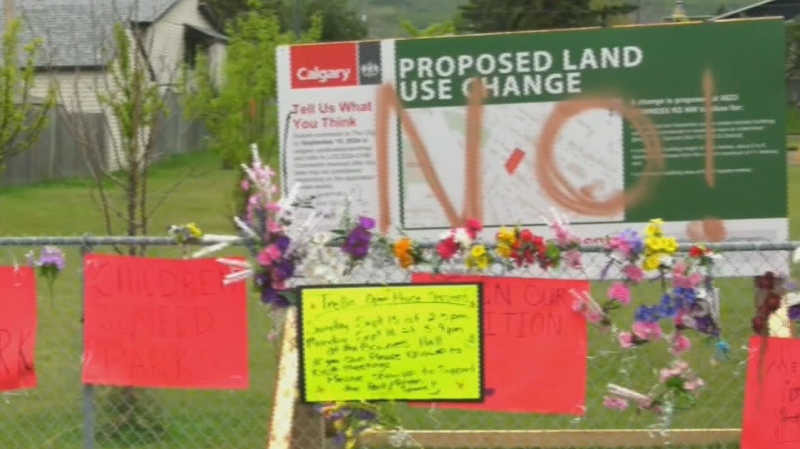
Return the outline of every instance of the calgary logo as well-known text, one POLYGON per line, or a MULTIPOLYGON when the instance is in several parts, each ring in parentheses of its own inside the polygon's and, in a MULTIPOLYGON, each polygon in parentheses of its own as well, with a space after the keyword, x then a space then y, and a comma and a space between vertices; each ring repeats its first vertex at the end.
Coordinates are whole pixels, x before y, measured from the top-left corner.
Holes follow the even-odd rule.
POLYGON ((346 82, 350 77, 351 73, 351 69, 321 69, 318 67, 311 68, 301 67, 296 72, 296 76, 298 80, 305 81, 315 81, 323 84, 333 80, 339 80, 346 82))
POLYGON ((379 65, 373 62, 369 62, 362 65, 361 64, 360 71, 362 77, 369 78, 377 77, 380 73, 381 69, 379 65))

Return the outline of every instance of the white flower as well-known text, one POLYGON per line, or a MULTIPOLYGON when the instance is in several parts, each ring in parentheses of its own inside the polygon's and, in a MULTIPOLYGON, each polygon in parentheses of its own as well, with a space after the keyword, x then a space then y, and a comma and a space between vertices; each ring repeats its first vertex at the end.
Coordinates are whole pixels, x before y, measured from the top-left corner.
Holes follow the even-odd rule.
POLYGON ((448 239, 453 236, 453 231, 451 230, 447 230, 449 231, 443 232, 440 236, 439 240, 444 240, 448 239))
POLYGON ((675 259, 671 256, 665 256, 667 255, 660 257, 660 264, 664 267, 672 267, 675 262, 675 259))
POLYGON ((453 236, 454 240, 463 248, 467 248, 472 244, 472 240, 466 230, 467 229, 459 228, 454 231, 453 236))
POLYGON ((792 257, 792 262, 795 263, 800 263, 800 248, 798 248, 794 250, 792 257))
POLYGON ((330 241, 332 236, 329 232, 318 232, 313 235, 311 239, 312 244, 320 246, 324 246, 330 241))

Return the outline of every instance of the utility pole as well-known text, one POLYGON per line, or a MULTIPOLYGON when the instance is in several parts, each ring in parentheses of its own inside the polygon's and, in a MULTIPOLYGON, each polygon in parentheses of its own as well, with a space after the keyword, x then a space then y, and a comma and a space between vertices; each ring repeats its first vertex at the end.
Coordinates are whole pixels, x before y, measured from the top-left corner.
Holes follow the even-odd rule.
MULTIPOLYGON (((301 0, 294 0, 293 21, 293 28, 296 35, 298 38, 301 34, 301 0)), ((4 0, 9 1, 11 0, 4 0)))
POLYGON ((14 0, 3 0, 4 10, 5 27, 6 29, 10 28, 11 23, 14 19, 14 0))

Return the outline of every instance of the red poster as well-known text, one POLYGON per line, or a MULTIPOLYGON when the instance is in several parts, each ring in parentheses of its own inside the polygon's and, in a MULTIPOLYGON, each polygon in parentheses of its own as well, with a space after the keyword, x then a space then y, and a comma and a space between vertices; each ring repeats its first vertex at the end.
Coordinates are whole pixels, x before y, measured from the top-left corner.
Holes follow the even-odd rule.
POLYGON ((88 384, 153 388, 220 389, 247 389, 249 384, 246 285, 242 282, 223 287, 223 279, 230 269, 212 259, 190 260, 176 260, 96 255, 91 255, 84 258, 85 302, 83 383, 88 384))
POLYGON ((18 268, 0 267, 0 391, 6 391, 35 388, 37 384, 37 378, 34 368, 34 359, 37 323, 36 280, 34 271, 29 268, 18 268))
MULTIPOLYGON (((483 403, 437 403, 437 407, 442 408, 497 412, 555 414, 582 416, 585 411, 587 372, 587 329, 585 319, 572 310, 573 299, 570 290, 587 291, 590 284, 586 281, 456 276, 439 276, 415 273, 411 280, 416 283, 451 282, 484 282, 484 346, 485 368, 485 399, 483 403)), ((413 402, 412 406, 431 406, 413 402)))
POLYGON ((741 449, 800 449, 800 339, 788 338, 769 338, 764 340, 760 337, 753 337, 750 341, 745 387, 741 444, 741 449))

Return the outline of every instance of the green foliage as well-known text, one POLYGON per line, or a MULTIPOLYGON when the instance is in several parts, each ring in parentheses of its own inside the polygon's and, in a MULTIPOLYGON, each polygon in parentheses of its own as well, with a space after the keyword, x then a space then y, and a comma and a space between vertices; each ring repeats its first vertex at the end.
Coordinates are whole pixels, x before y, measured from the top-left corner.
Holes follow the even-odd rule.
POLYGON ((459 8, 461 31, 473 33, 483 33, 580 27, 604 25, 610 18, 630 13, 636 9, 634 5, 618 2, 601 4, 600 7, 593 7, 593 0, 576 0, 568 2, 557 0, 470 0, 459 8))
MULTIPOLYGON (((300 15, 299 19, 301 30, 307 32, 314 26, 315 17, 321 17, 322 21, 321 35, 317 41, 326 42, 361 40, 367 36, 367 27, 358 14, 353 8, 351 0, 300 0, 300 15)), ((294 31, 295 17, 295 0, 265 0, 257 3, 250 0, 210 0, 209 5, 229 24, 253 10, 257 10, 263 13, 270 13, 278 19, 281 32, 287 32, 294 31)))
POLYGON ((48 89, 44 98, 38 99, 32 97, 35 81, 35 63, 42 43, 38 39, 27 45, 20 51, 20 38, 21 22, 13 21, 5 31, 0 42, 0 49, 2 56, 0 63, 0 171, 1 173, 8 158, 28 151, 37 141, 48 124, 49 113, 56 103, 56 89, 53 85, 48 89))
POLYGON ((251 10, 233 19, 228 25, 229 44, 225 63, 223 67, 223 83, 219 83, 207 61, 200 59, 194 71, 186 71, 181 86, 183 103, 189 114, 204 121, 212 136, 211 146, 224 166, 230 168, 247 161, 249 146, 255 142, 268 160, 278 153, 278 135, 276 65, 275 53, 278 46, 297 43, 318 41, 323 26, 319 17, 314 18, 308 31, 298 38, 292 33, 282 31, 279 19, 267 7, 251 10))
POLYGON ((445 36, 455 34, 456 30, 455 22, 452 20, 433 24, 424 29, 420 29, 416 27, 410 22, 405 20, 401 22, 401 26, 408 36, 414 38, 423 38, 445 36))
POLYGON ((785 62, 785 76, 787 80, 796 77, 800 74, 800 23, 793 22, 786 24, 785 62))
POLYGON ((143 135, 157 124, 158 119, 167 111, 158 86, 150 82, 149 75, 143 61, 133 55, 137 54, 134 45, 128 34, 128 30, 120 24, 115 24, 113 37, 116 45, 117 55, 111 67, 111 87, 105 91, 98 93, 99 103, 109 109, 120 125, 121 139, 120 146, 125 158, 125 164, 132 169, 147 161, 142 161, 143 153, 143 135))

